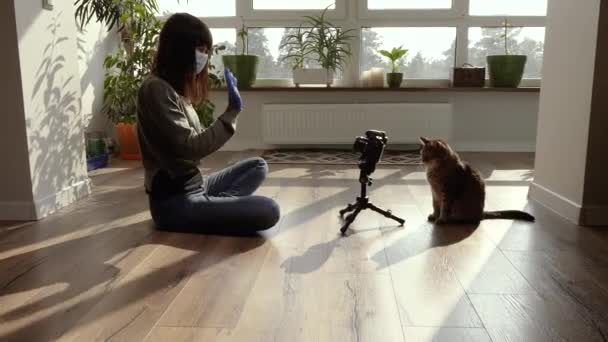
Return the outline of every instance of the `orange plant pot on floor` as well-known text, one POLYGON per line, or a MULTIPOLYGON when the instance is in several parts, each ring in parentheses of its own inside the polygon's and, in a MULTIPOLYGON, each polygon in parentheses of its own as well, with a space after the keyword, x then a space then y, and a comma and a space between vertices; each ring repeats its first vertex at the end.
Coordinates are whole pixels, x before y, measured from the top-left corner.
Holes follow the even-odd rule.
POLYGON ((117 134, 120 150, 120 155, 123 160, 141 160, 141 156, 137 137, 136 124, 121 123, 116 124, 117 134))

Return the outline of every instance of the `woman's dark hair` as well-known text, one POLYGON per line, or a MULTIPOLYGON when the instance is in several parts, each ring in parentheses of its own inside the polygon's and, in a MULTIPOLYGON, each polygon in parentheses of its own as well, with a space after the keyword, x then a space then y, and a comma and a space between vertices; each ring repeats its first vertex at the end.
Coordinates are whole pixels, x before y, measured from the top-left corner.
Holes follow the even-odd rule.
POLYGON ((211 54, 213 41, 209 27, 199 19, 189 14, 183 13, 171 15, 160 32, 158 50, 155 59, 153 73, 168 82, 179 94, 188 98, 192 103, 197 104, 207 98, 208 71, 207 66, 201 73, 197 74, 196 69, 195 49, 200 46, 205 46, 211 54))

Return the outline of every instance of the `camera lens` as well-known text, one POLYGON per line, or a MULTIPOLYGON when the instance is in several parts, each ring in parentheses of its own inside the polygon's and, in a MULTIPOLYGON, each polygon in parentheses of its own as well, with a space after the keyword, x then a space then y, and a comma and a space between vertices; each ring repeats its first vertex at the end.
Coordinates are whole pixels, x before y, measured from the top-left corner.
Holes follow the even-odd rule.
POLYGON ((366 149, 368 142, 367 138, 361 137, 357 137, 355 140, 353 148, 355 152, 360 153, 364 153, 366 149))

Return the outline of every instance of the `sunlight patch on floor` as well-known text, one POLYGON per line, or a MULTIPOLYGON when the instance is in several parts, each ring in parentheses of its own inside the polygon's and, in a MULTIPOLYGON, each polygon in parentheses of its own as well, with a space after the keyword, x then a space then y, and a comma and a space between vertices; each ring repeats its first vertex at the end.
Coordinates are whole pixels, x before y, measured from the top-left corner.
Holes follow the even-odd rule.
POLYGON ((38 250, 45 249, 61 244, 67 243, 82 237, 97 234, 118 228, 140 223, 150 219, 150 215, 148 210, 146 210, 141 212, 124 217, 121 217, 111 221, 75 230, 67 234, 39 241, 12 249, 8 246, 3 246, 4 251, 0 252, 0 259, 5 259, 23 254, 30 253, 38 250))
POLYGON ((515 181, 519 180, 522 181, 534 181, 533 170, 527 169, 517 169, 503 170, 495 169, 497 170, 492 170, 491 174, 486 178, 486 181, 495 181, 502 180, 515 181))

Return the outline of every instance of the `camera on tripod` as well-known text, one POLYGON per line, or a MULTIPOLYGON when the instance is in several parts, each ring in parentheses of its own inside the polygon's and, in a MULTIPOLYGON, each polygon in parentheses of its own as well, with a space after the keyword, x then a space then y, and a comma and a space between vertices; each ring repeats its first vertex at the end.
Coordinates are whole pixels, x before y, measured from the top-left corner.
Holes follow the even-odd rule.
POLYGON ((387 145, 388 139, 386 132, 374 130, 368 130, 364 136, 355 137, 355 142, 353 147, 354 151, 361 154, 358 165, 360 169, 359 183, 361 187, 359 196, 354 203, 350 204, 340 212, 341 217, 350 212, 344 220, 344 224, 339 231, 344 235, 359 213, 364 210, 369 209, 391 219, 397 221, 400 225, 404 225, 404 220, 392 214, 391 210, 384 210, 377 207, 371 203, 367 194, 367 186, 372 186, 372 181, 370 175, 375 171, 377 163, 381 160, 385 146, 387 145))
POLYGON ((388 140, 386 132, 374 130, 368 130, 365 134, 365 136, 356 137, 353 148, 355 152, 357 152, 361 154, 358 165, 362 173, 362 178, 370 176, 375 171, 377 163, 381 160, 384 149, 387 144, 388 140))

